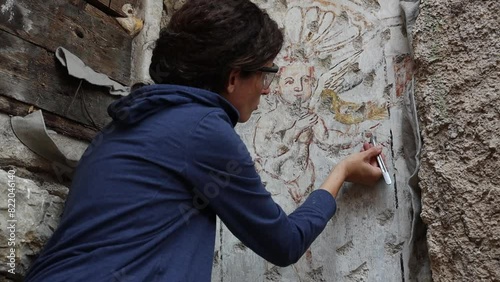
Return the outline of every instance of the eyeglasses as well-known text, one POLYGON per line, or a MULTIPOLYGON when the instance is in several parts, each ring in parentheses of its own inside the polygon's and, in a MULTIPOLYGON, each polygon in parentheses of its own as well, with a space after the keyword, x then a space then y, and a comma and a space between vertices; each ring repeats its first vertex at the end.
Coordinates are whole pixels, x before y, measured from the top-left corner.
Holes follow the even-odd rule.
POLYGON ((258 69, 254 70, 257 71, 263 72, 263 89, 268 89, 270 86, 272 82, 275 77, 277 72, 279 71, 279 67, 277 65, 273 64, 273 66, 269 67, 262 67, 258 69))

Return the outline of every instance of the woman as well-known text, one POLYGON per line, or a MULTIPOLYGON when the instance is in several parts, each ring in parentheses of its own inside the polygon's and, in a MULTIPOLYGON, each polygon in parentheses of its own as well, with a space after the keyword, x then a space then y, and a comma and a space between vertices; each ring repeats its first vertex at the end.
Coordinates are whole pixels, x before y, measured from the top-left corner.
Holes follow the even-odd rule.
POLYGON ((373 185, 381 174, 372 159, 381 151, 377 147, 349 157, 336 166, 319 190, 311 193, 307 200, 291 214, 287 216, 262 185, 246 147, 233 129, 237 122, 245 122, 258 106, 260 96, 269 94, 269 85, 277 68, 272 64, 283 43, 283 37, 276 24, 269 16, 248 0, 193 0, 187 2, 172 18, 167 28, 162 32, 154 50, 150 72, 157 85, 143 87, 111 105, 108 110, 113 120, 88 148, 76 171, 60 225, 28 273, 26 281, 210 281, 214 246, 217 215, 240 240, 262 257, 279 266, 285 266, 297 261, 322 230, 335 211, 335 198, 344 180, 373 185))

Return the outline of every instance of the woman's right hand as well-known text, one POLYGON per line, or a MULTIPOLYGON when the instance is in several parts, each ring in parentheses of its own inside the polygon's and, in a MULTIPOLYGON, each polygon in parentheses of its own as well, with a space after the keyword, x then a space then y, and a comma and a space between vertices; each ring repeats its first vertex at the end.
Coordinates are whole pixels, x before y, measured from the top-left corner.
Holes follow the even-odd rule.
POLYGON ((345 181, 364 185, 371 186, 375 185, 378 180, 382 177, 382 171, 378 166, 376 158, 382 151, 382 147, 374 147, 370 144, 366 143, 363 146, 363 151, 359 153, 355 153, 347 157, 341 161, 338 166, 342 166, 345 174, 345 181))
POLYGON ((377 163, 376 158, 382 151, 382 147, 374 147, 368 143, 364 143, 362 152, 352 154, 341 161, 332 170, 322 185, 321 188, 331 193, 334 198, 336 198, 338 193, 341 188, 344 181, 371 186, 373 186, 382 176, 382 172, 377 163))

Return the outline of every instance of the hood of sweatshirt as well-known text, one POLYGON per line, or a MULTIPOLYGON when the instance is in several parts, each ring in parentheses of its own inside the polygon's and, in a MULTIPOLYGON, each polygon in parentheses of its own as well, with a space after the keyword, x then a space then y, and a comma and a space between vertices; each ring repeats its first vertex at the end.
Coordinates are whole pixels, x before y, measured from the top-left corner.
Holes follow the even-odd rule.
POLYGON ((218 107, 223 109, 229 117, 234 127, 238 121, 239 117, 238 111, 225 98, 218 94, 210 91, 191 87, 175 85, 158 84, 156 85, 144 86, 134 91, 127 96, 120 99, 112 103, 108 108, 108 114, 112 117, 114 121, 124 125, 133 125, 138 123, 142 120, 158 112, 167 108, 187 104, 198 104, 210 107, 218 107))

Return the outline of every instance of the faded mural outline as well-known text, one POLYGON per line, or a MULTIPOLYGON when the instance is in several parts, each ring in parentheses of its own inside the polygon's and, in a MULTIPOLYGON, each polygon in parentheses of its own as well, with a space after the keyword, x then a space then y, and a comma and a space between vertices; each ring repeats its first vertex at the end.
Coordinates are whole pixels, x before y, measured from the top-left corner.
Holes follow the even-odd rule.
MULTIPOLYGON (((364 81, 374 81, 374 70, 366 75, 360 74, 359 62, 363 49, 363 41, 369 41, 377 35, 372 29, 373 25, 361 16, 357 10, 317 1, 295 6, 289 5, 285 18, 285 47, 276 60, 282 65, 272 95, 265 98, 268 106, 256 121, 252 140, 256 166, 263 178, 270 178, 282 183, 296 206, 300 205, 307 195, 315 189, 316 181, 316 169, 311 157, 311 147, 316 146, 331 159, 351 151, 355 144, 362 142, 366 136, 359 126, 362 121, 388 119, 388 110, 385 101, 377 102, 369 100, 365 102, 351 102, 340 95, 354 88, 364 81)), ((370 126, 371 131, 381 123, 376 123, 370 126)))

